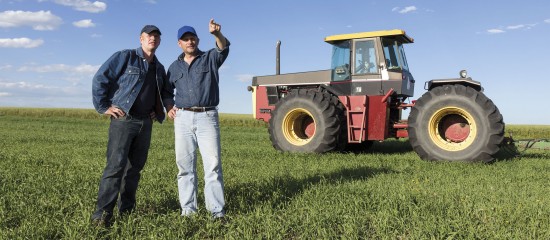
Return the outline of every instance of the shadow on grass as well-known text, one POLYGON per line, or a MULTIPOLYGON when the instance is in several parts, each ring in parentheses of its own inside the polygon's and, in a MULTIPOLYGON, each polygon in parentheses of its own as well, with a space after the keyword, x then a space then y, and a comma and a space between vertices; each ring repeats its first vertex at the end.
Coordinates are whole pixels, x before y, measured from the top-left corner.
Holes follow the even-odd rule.
POLYGON ((344 152, 349 152, 359 154, 377 153, 382 154, 388 154, 405 153, 413 151, 412 147, 410 144, 409 140, 387 140, 382 142, 374 141, 371 146, 363 149, 359 147, 351 148, 344 152))
POLYGON ((518 148, 514 146, 505 146, 500 149, 495 156, 495 160, 498 161, 503 161, 518 160, 524 158, 544 159, 548 159, 549 155, 550 155, 550 151, 546 150, 528 149, 522 148, 518 148), (539 151, 547 151, 546 153, 539 151))
POLYGON ((234 186, 226 186, 227 211, 246 213, 254 211, 260 205, 270 204, 273 209, 277 209, 292 201, 294 197, 302 192, 306 189, 311 188, 319 184, 340 184, 347 181, 366 180, 379 174, 387 174, 396 172, 387 168, 374 168, 362 167, 343 169, 335 172, 298 179, 287 175, 275 177, 269 180, 250 184, 242 184, 234 186))
POLYGON ((148 206, 148 208, 144 210, 148 213, 153 214, 160 214, 162 215, 181 211, 178 195, 177 194, 175 195, 170 195, 166 197, 161 199, 160 202, 156 203, 146 203, 146 206, 148 206))

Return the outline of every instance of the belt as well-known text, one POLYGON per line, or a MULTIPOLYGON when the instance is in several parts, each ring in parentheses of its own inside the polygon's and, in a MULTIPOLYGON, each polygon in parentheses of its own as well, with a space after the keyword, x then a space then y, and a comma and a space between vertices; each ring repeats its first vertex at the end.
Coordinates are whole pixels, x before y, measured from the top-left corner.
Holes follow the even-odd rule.
POLYGON ((187 111, 198 112, 203 112, 211 110, 215 110, 217 108, 215 107, 191 107, 187 108, 180 108, 187 111))

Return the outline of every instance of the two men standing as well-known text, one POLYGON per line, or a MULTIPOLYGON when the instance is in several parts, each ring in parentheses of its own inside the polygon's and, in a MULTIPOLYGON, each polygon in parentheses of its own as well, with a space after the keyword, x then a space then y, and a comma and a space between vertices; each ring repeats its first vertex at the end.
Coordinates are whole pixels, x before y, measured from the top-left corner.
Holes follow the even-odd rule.
POLYGON ((224 205, 223 178, 220 155, 220 139, 217 106, 219 102, 219 77, 218 70, 228 56, 229 43, 222 34, 220 25, 210 19, 209 32, 215 36, 217 47, 206 52, 198 49, 199 39, 193 27, 185 26, 178 30, 178 44, 184 52, 171 65, 166 75, 164 67, 155 56, 155 51, 159 47, 161 32, 155 25, 144 25, 140 35, 140 48, 119 51, 112 55, 99 69, 93 78, 92 89, 94 107, 100 113, 111 117, 107 150, 107 162, 100 181, 96 209, 92 216, 93 224, 104 226, 110 226, 114 208, 118 200, 118 210, 121 215, 131 213, 135 207, 137 189, 141 171, 145 165, 150 144, 153 118, 162 123, 165 117, 162 107, 166 109, 170 118, 174 119, 176 154, 176 162, 179 170, 177 179, 179 195, 183 216, 191 216, 197 212, 197 200, 196 151, 198 147, 204 160, 206 209, 211 212, 213 218, 225 217, 224 205), (174 106, 174 88, 176 93, 174 106))

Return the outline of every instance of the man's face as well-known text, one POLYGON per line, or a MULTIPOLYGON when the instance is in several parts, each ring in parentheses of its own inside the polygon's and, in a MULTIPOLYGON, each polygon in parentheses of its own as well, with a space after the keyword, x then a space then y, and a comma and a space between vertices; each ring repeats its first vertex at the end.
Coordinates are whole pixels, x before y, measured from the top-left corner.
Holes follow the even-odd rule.
POLYGON ((155 31, 148 33, 143 32, 140 36, 140 41, 141 45, 144 50, 154 51, 159 47, 161 40, 161 38, 159 33, 155 31))
POLYGON ((178 44, 185 54, 192 54, 196 51, 198 46, 199 40, 196 35, 195 35, 191 33, 186 33, 178 40, 178 44))

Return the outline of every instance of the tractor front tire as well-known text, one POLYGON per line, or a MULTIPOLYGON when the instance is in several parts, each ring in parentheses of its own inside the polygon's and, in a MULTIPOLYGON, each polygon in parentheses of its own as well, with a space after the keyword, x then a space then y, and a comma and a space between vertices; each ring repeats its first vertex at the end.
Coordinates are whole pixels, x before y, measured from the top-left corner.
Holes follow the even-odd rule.
POLYGON ((291 91, 286 97, 281 99, 272 113, 268 129, 273 147, 278 150, 285 152, 301 152, 322 153, 338 149, 341 136, 341 120, 343 117, 341 112, 330 94, 312 89, 300 89, 291 91))
POLYGON ((503 142, 505 125, 501 114, 493 102, 481 92, 469 87, 461 85, 444 85, 432 89, 417 100, 409 115, 408 122, 409 139, 413 149, 422 159, 432 161, 490 162, 494 160, 494 156, 499 150, 499 145, 503 142))

